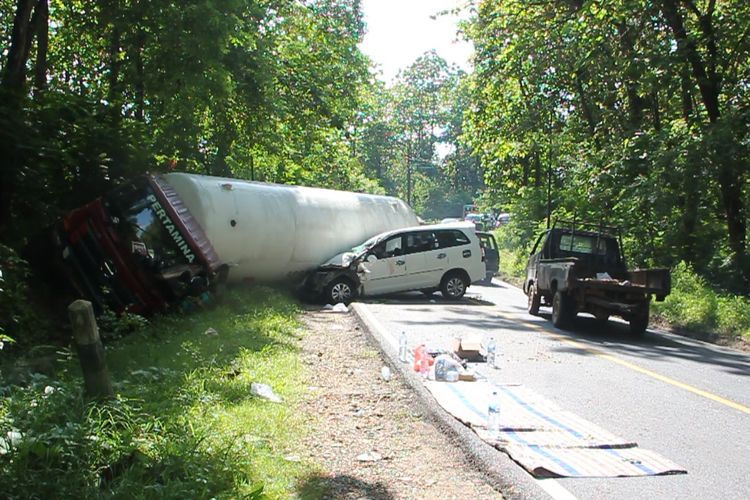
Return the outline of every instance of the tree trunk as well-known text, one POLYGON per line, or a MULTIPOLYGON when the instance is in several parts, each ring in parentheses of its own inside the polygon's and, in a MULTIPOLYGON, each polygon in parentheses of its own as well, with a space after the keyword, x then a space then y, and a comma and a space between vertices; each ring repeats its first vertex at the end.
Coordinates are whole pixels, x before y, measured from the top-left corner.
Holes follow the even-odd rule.
POLYGON ((45 89, 47 85, 47 59, 49 36, 49 9, 48 0, 39 0, 32 19, 33 30, 36 34, 37 41, 34 82, 34 86, 37 91, 41 91, 45 89))
MULTIPOLYGON (((697 83, 710 125, 708 134, 716 134, 719 130, 718 124, 722 115, 720 105, 720 84, 721 76, 716 72, 717 64, 715 59, 717 56, 716 39, 712 23, 712 18, 714 2, 710 2, 707 14, 697 13, 702 34, 707 46, 705 52, 707 59, 706 63, 695 39, 689 36, 685 28, 683 16, 675 0, 661 0, 661 11, 676 39, 678 48, 677 54, 682 56, 690 66, 693 78, 697 83)), ((735 141, 731 134, 726 132, 721 138, 713 137, 711 141, 713 153, 717 166, 717 179, 720 189, 734 267, 747 290, 750 274, 746 261, 746 230, 745 209, 742 194, 744 175, 730 152, 734 149, 731 144, 727 146, 726 141, 735 141)))
POLYGON ((25 82, 26 72, 26 65, 30 51, 32 38, 31 23, 31 15, 37 0, 18 0, 8 54, 6 67, 3 73, 2 84, 3 89, 17 92, 22 90, 25 82))
POLYGON ((31 22, 32 11, 38 0, 18 0, 8 52, 7 60, 0 83, 0 109, 9 122, 0 133, 0 157, 4 163, 0 171, 0 239, 5 241, 12 218, 13 200, 22 160, 18 147, 18 132, 22 130, 23 120, 22 116, 26 75, 26 67, 33 37, 31 22))

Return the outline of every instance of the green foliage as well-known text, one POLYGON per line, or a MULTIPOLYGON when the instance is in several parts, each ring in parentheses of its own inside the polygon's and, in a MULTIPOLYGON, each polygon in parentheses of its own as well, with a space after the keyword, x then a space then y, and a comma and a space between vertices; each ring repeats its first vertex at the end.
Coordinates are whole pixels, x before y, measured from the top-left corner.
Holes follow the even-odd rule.
POLYGON ((653 302, 653 312, 660 316, 676 327, 692 331, 717 331, 721 334, 731 336, 750 336, 750 300, 742 297, 718 294, 707 284, 706 280, 699 276, 685 263, 681 262, 672 270, 672 293, 661 303, 653 302))
POLYGON ((4 348, 4 343, 16 344, 21 347, 27 347, 43 338, 46 328, 46 323, 34 309, 29 300, 28 282, 30 274, 27 262, 18 256, 16 252, 0 243, 0 350, 4 348))
POLYGON ((118 396, 114 401, 96 404, 87 402, 81 396, 80 370, 75 359, 69 359, 56 379, 36 375, 28 386, 0 387, 0 496, 5 497, 121 497, 136 498, 287 497, 294 494, 297 479, 309 474, 312 465, 286 461, 283 457, 295 448, 298 436, 306 431, 303 418, 293 412, 294 402, 301 396, 301 369, 293 340, 298 336, 297 306, 283 294, 267 288, 255 288, 246 292, 234 292, 212 310, 181 318, 167 317, 155 319, 147 328, 107 346, 108 363, 118 396), (251 382, 268 383, 286 402, 273 404, 250 394, 251 382), (217 334, 206 333, 210 326, 217 334))
POLYGON ((99 329, 100 337, 105 341, 118 339, 148 327, 149 321, 144 317, 136 314, 125 312, 118 314, 106 307, 97 318, 97 324, 99 329))
POLYGON ((463 132, 483 164, 488 189, 485 198, 522 218, 539 221, 546 215, 548 201, 553 212, 562 210, 584 219, 620 224, 627 236, 631 264, 672 266, 684 260, 713 284, 743 292, 748 292, 747 240, 750 160, 748 136, 747 74, 750 43, 744 28, 750 21, 750 8, 741 2, 653 2, 649 0, 600 2, 528 1, 480 2, 474 18, 465 27, 476 49, 475 71, 470 80, 472 101, 463 132))

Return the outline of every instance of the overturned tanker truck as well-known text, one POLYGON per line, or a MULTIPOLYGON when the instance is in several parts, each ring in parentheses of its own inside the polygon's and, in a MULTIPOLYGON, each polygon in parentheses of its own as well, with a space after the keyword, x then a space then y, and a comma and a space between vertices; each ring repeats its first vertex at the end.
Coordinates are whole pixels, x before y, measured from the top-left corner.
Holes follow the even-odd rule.
POLYGON ((339 253, 378 233, 418 224, 418 218, 409 206, 397 198, 315 188, 283 185, 181 173, 144 175, 71 212, 56 225, 53 237, 66 279, 80 295, 87 297, 100 312, 105 306, 114 310, 146 314, 177 305, 185 306, 207 298, 208 291, 226 282, 250 282, 297 281, 332 255, 339 253))

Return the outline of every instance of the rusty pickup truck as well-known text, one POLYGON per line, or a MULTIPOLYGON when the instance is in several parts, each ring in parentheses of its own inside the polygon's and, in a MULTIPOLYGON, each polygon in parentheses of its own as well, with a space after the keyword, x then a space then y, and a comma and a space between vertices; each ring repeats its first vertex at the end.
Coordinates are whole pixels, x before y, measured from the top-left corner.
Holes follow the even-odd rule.
POLYGON ((621 251, 622 245, 620 232, 617 228, 598 225, 559 221, 539 236, 533 248, 528 262, 524 290, 528 297, 528 313, 538 315, 541 304, 552 306, 552 322, 556 327, 566 328, 578 312, 588 312, 604 323, 612 316, 619 316, 629 322, 631 334, 641 336, 648 326, 650 298, 662 301, 671 291, 671 277, 668 269, 640 269, 628 271, 621 251))

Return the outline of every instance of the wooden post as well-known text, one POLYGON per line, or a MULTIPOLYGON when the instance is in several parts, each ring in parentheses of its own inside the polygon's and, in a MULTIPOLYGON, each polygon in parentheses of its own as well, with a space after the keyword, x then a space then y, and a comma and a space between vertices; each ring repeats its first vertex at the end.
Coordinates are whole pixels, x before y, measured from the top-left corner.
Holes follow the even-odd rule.
POLYGON ((68 307, 69 315, 74 335, 77 350, 84 377, 86 395, 96 399, 105 399, 112 398, 114 394, 104 355, 104 349, 100 339, 92 305, 89 301, 81 300, 76 300, 68 307))

